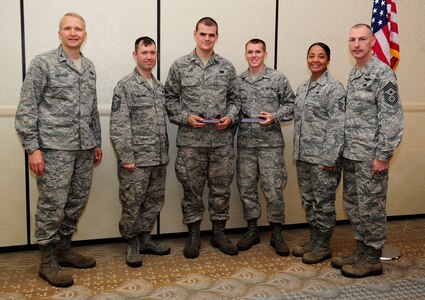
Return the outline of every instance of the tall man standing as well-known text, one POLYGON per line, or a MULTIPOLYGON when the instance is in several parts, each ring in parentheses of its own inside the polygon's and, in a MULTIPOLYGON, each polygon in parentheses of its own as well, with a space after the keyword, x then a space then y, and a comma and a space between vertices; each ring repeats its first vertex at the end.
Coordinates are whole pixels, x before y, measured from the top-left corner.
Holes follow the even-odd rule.
POLYGON ((170 253, 170 248, 159 244, 152 240, 150 233, 154 226, 165 199, 166 165, 169 159, 168 154, 168 140, 166 124, 166 112, 163 85, 152 74, 152 69, 156 66, 157 56, 156 43, 149 37, 140 37, 135 42, 135 48, 133 55, 136 65, 135 70, 119 81, 114 90, 110 121, 110 137, 117 156, 120 200, 122 205, 122 212, 119 227, 121 234, 128 242, 128 247, 126 259, 127 264, 132 267, 139 267, 143 264, 140 253, 148 253, 158 255, 165 255, 170 253))
POLYGON ((259 233, 257 227, 257 220, 260 216, 261 212, 257 188, 259 180, 267 203, 267 217, 272 229, 271 246, 275 248, 276 253, 282 256, 290 255, 289 249, 282 237, 282 225, 285 219, 283 189, 287 180, 287 174, 284 159, 284 140, 280 125, 281 121, 293 120, 294 114, 294 102, 295 96, 288 80, 282 73, 266 66, 264 62, 267 57, 266 43, 259 39, 252 39, 245 44, 245 56, 248 63, 248 69, 237 77, 240 84, 241 110, 248 118, 243 118, 238 127, 237 142, 238 149, 237 162, 237 181, 243 208, 244 218, 248 224, 248 231, 237 244, 238 250, 243 251, 260 242, 259 233))
POLYGON ((388 183, 388 177, 389 161, 401 140, 403 131, 403 114, 399 96, 396 76, 391 69, 373 54, 372 47, 375 42, 370 26, 363 24, 357 24, 351 28, 349 36, 349 49, 357 64, 352 70, 349 76, 347 87, 345 140, 343 153, 344 205, 354 230, 354 236, 357 242, 357 247, 350 255, 332 259, 332 265, 337 268, 342 268, 342 275, 349 277, 363 277, 383 274, 382 265, 380 261, 381 252, 387 235, 386 216, 386 198, 388 183))
POLYGON ((229 215, 230 186, 234 173, 234 160, 233 137, 230 125, 235 122, 240 108, 239 90, 237 82, 235 69, 231 63, 214 52, 214 46, 218 38, 218 25, 211 17, 204 17, 197 22, 194 34, 197 48, 189 54, 175 61, 171 67, 165 84, 166 102, 169 118, 174 123, 179 125, 176 142, 178 149, 175 167, 177 177, 182 184, 184 191, 184 196, 182 201, 183 221, 188 227, 189 237, 184 249, 184 256, 188 258, 195 258, 199 256, 200 238, 200 225, 205 208, 202 199, 203 190, 207 180, 209 189, 208 206, 213 226, 212 245, 228 255, 234 255, 238 253, 237 249, 229 240, 225 234, 225 225, 229 215))
POLYGON ((101 144, 101 131, 97 107, 96 84, 96 73, 93 63, 79 52, 87 36, 84 19, 76 13, 66 13, 60 21, 58 34, 62 44, 55 50, 36 56, 31 63, 22 86, 19 105, 16 113, 15 128, 29 157, 29 167, 37 176, 37 183, 39 195, 35 217, 35 239, 41 249, 41 260, 39 275, 51 285, 65 287, 73 285, 73 278, 59 266, 71 266, 77 268, 89 268, 96 265, 94 258, 80 255, 71 248, 71 236, 76 231, 78 221, 86 205, 91 184, 94 164, 100 163, 102 157, 101 144))

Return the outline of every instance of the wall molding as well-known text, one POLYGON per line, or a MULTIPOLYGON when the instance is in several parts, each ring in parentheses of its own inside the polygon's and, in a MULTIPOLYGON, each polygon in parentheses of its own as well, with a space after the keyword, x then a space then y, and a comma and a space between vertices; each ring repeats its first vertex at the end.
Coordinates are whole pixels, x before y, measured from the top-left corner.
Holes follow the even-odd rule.
POLYGON ((17 106, 11 105, 0 105, 0 116, 14 116, 16 112, 17 106))

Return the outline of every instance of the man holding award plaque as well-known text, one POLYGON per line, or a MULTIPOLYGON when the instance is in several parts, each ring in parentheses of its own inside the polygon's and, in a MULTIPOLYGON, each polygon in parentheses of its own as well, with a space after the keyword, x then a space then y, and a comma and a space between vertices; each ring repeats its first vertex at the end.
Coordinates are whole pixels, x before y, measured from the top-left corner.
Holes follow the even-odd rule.
POLYGON ((209 193, 208 200, 208 207, 213 227, 211 244, 230 256, 238 254, 237 247, 225 236, 225 225, 229 215, 230 185, 233 179, 234 171, 234 153, 233 135, 230 126, 236 122, 240 108, 239 89, 234 66, 227 60, 214 52, 214 46, 219 36, 217 22, 209 17, 204 17, 197 22, 194 33, 196 47, 191 53, 176 60, 171 67, 165 85, 166 104, 170 122, 179 125, 176 142, 178 149, 175 165, 176 175, 183 187, 184 195, 182 202, 183 222, 188 227, 189 237, 185 245, 183 253, 186 258, 195 258, 199 256, 200 240, 200 225, 205 209, 202 197, 205 184, 208 182, 209 193))
POLYGON ((258 198, 257 186, 259 181, 267 203, 267 217, 272 229, 272 235, 270 244, 275 250, 278 255, 287 256, 291 252, 281 236, 282 224, 285 218, 284 211, 283 189, 286 183, 287 177, 283 155, 284 151, 284 140, 280 125, 281 121, 293 120, 294 114, 294 102, 295 96, 288 80, 282 73, 266 66, 264 62, 267 57, 266 46, 265 42, 259 39, 252 39, 245 44, 245 56, 248 63, 248 69, 237 77, 240 85, 241 109, 242 118, 238 127, 237 140, 238 153, 237 158, 237 183, 243 207, 244 218, 248 224, 248 230, 241 240, 237 244, 238 250, 243 251, 260 242, 260 238, 257 226, 257 221, 261 213, 261 207, 258 198))

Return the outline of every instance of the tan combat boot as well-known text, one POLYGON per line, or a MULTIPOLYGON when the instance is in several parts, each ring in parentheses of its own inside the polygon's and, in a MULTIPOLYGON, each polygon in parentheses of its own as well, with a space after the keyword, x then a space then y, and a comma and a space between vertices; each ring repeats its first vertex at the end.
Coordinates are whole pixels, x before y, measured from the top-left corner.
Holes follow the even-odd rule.
POLYGON ((333 229, 321 229, 317 231, 317 239, 312 251, 305 253, 302 258, 302 262, 308 264, 316 264, 331 258, 330 241, 332 235, 333 229))
POLYGON ((339 269, 341 269, 345 265, 351 265, 357 262, 365 253, 367 247, 365 246, 363 242, 359 241, 357 241, 357 245, 355 250, 350 254, 346 256, 342 257, 334 257, 332 260, 332 267, 339 269))
POLYGON ((139 234, 140 248, 140 254, 145 254, 162 255, 166 255, 170 254, 170 247, 165 246, 153 240, 152 239, 150 232, 142 232, 139 234))
POLYGON ((317 228, 312 226, 310 229, 310 236, 309 241, 295 246, 292 251, 292 255, 296 257, 301 257, 306 253, 312 251, 314 247, 314 243, 317 239, 317 228))
POLYGON ((63 267, 86 268, 93 268, 96 264, 96 260, 92 257, 88 256, 84 256, 75 251, 71 246, 71 235, 67 236, 63 236, 55 247, 55 253, 58 264, 63 267))
POLYGON ((344 265, 341 270, 341 275, 352 278, 361 278, 370 276, 381 275, 383 272, 383 268, 380 259, 382 253, 382 249, 375 249, 369 246, 366 246, 367 248, 365 253, 363 257, 355 263, 351 265, 344 265))
POLYGON ((39 276, 48 282, 50 285, 58 287, 67 287, 71 286, 74 282, 72 276, 65 272, 58 264, 55 257, 54 252, 54 248, 52 244, 47 246, 40 246, 41 254, 41 261, 39 271, 39 276))
POLYGON ((126 261, 127 265, 134 268, 141 267, 142 265, 142 258, 139 252, 140 252, 140 246, 139 241, 137 235, 135 237, 128 239, 128 245, 126 257, 126 261))

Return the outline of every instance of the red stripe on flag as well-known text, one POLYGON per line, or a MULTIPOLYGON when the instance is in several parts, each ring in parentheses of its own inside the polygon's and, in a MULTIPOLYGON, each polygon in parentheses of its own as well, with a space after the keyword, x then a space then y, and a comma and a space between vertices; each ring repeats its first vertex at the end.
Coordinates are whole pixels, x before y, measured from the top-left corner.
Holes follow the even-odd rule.
POLYGON ((397 67, 400 59, 400 47, 398 41, 398 32, 397 15, 396 0, 382 0, 380 1, 373 1, 372 20, 371 24, 374 29, 374 33, 377 38, 376 42, 373 48, 374 53, 376 54, 378 58, 390 66, 394 71, 397 67), (387 14, 379 14, 379 12, 385 11, 387 9, 387 14))

